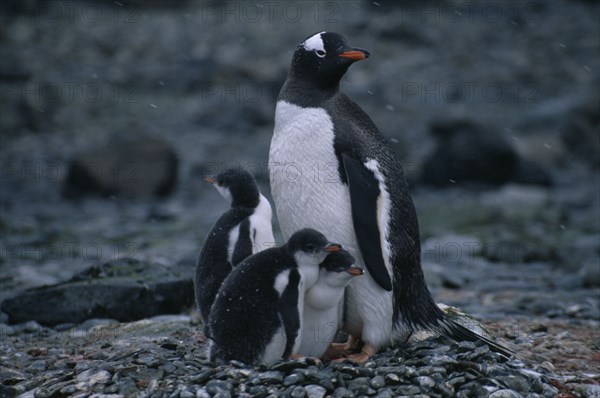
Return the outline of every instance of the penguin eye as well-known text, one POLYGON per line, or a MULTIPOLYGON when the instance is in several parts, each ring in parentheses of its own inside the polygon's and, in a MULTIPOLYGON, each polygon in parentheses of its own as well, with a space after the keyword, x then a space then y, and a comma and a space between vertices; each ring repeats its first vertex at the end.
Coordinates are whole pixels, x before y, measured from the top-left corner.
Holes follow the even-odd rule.
POLYGON ((315 249, 315 245, 311 244, 307 244, 305 247, 305 250, 309 252, 313 252, 315 249))
POLYGON ((322 50, 318 50, 317 49, 316 54, 321 58, 325 57, 326 53, 326 52, 322 50))

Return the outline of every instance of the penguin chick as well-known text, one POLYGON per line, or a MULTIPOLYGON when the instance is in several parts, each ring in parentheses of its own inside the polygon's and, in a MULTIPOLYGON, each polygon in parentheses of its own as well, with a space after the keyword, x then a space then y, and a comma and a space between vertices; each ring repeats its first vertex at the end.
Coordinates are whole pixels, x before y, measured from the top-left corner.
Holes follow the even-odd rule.
POLYGON ((268 363, 296 354, 300 344, 302 329, 302 319, 305 291, 316 283, 319 272, 319 265, 328 253, 342 250, 340 245, 329 242, 323 234, 311 229, 303 229, 293 234, 284 246, 268 249, 249 257, 240 264, 228 275, 219 291, 209 317, 209 359, 213 361, 220 360, 238 360, 249 364, 268 363))
POLYGON ((221 215, 207 235, 197 261, 194 282, 196 303, 204 324, 204 331, 206 336, 207 324, 211 307, 220 286, 225 278, 237 264, 249 256, 274 245, 275 242, 271 226, 272 212, 269 202, 259 191, 256 183, 251 174, 241 169, 228 169, 212 177, 204 177, 205 181, 212 184, 223 197, 231 203, 231 208, 221 215))
POLYGON ((320 265, 319 276, 315 285, 306 292, 304 306, 302 339, 298 353, 304 356, 320 358, 324 355, 342 325, 345 287, 357 276, 364 275, 364 270, 356 266, 354 257, 347 251, 343 250, 339 252, 329 254, 320 265))

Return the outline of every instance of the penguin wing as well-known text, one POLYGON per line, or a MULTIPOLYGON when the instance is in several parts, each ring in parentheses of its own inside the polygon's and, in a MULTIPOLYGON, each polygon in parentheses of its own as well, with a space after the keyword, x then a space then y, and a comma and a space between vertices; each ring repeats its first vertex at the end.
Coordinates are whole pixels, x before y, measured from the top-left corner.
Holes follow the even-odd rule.
POLYGON ((288 282, 278 301, 278 309, 283 325, 284 332, 286 337, 286 344, 282 357, 287 358, 291 355, 299 335, 301 325, 299 309, 300 291, 301 285, 300 287, 301 278, 298 269, 290 269, 288 282))
POLYGON ((353 223, 359 246, 365 264, 372 278, 384 289, 388 291, 392 291, 392 282, 384 261, 382 250, 380 227, 378 223, 378 201, 381 195, 378 181, 374 173, 361 162, 351 157, 347 154, 342 154, 342 158, 349 188, 353 223))
POLYGON ((237 242, 236 240, 232 255, 231 262, 232 266, 236 266, 249 256, 252 255, 252 243, 250 235, 250 222, 248 218, 245 218, 239 225, 239 232, 237 242))

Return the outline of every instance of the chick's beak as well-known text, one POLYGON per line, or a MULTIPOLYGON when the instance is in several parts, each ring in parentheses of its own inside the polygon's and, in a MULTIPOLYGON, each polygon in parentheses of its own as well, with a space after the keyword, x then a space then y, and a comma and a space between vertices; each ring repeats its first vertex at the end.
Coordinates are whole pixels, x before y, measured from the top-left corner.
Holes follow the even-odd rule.
POLYGON ((213 184, 217 181, 216 180, 214 177, 209 176, 205 176, 203 179, 205 182, 213 184))
POLYGON ((365 50, 357 48, 353 48, 353 49, 348 50, 338 54, 338 56, 351 59, 351 60, 356 61, 363 60, 369 57, 369 52, 365 50))
POLYGON ((364 274, 364 270, 361 268, 355 265, 353 265, 345 271, 347 271, 349 273, 354 276, 359 276, 364 274))
POLYGON ((325 251, 330 253, 335 252, 341 251, 342 250, 342 246, 340 244, 334 243, 328 243, 325 247, 325 251))

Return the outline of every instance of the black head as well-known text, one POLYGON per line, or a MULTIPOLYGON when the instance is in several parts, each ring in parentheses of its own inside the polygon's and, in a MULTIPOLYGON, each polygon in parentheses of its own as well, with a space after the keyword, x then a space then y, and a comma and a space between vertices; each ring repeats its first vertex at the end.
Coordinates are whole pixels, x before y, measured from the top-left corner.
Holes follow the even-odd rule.
POLYGON ((205 181, 213 184, 217 190, 223 197, 231 202, 232 207, 246 207, 253 208, 258 205, 260 198, 260 194, 256 182, 250 173, 243 169, 239 168, 232 168, 221 172, 214 176, 204 177, 205 181))
POLYGON ((346 272, 353 276, 357 276, 365 274, 362 268, 355 266, 355 259, 349 252, 345 250, 341 250, 341 251, 330 253, 320 265, 320 268, 332 273, 337 273, 346 272))
POLYGON ((304 80, 324 89, 328 89, 337 88, 340 80, 347 70, 350 65, 356 61, 368 58, 369 54, 366 50, 350 47, 342 36, 336 33, 330 32, 320 32, 310 36, 304 41, 300 43, 294 54, 290 70, 290 76, 304 80))
POLYGON ((296 232, 291 236, 286 245, 286 248, 289 253, 293 255, 297 253, 302 253, 308 255, 317 255, 322 254, 323 256, 329 253, 340 251, 342 250, 341 245, 329 242, 327 238, 321 233, 313 229, 306 228, 308 229, 303 229, 296 232))

